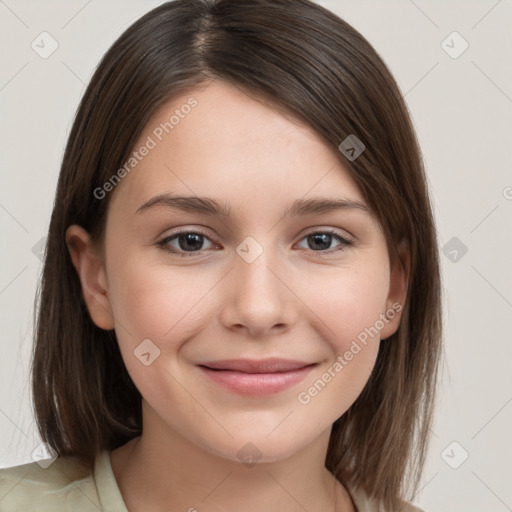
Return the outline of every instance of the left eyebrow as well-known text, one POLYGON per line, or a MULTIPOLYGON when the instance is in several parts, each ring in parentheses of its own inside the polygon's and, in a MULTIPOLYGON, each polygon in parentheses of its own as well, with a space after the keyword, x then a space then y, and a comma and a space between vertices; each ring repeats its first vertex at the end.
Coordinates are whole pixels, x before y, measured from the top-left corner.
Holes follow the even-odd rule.
POLYGON ((293 202, 284 212, 283 216, 287 217, 294 216, 320 215, 329 213, 333 211, 347 209, 355 209, 370 213, 369 209, 364 203, 344 198, 312 198, 307 200, 299 199, 293 202))
MULTIPOLYGON (((178 196, 170 194, 161 194, 152 198, 139 207, 136 212, 138 214, 157 206, 162 206, 187 212, 199 213, 212 216, 229 217, 232 210, 226 205, 223 205, 211 198, 206 197, 188 196, 178 196)), ((369 213, 370 209, 362 202, 344 198, 326 198, 319 197, 308 199, 297 199, 286 208, 282 217, 317 215, 321 215, 342 209, 354 209, 369 213)))

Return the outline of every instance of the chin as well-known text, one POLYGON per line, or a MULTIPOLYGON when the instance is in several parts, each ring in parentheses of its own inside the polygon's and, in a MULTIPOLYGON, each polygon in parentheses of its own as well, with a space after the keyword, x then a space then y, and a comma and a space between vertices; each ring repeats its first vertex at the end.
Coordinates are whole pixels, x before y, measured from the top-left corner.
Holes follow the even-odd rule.
MULTIPOLYGON (((284 429, 280 434, 274 432, 269 435, 269 430, 267 429, 258 435, 253 432, 252 435, 237 435, 234 439, 224 436, 220 443, 213 444, 211 439, 202 442, 204 448, 210 452, 220 457, 236 462, 242 463, 248 467, 252 467, 257 463, 272 463, 286 460, 302 450, 312 442, 320 434, 312 435, 311 438, 305 438, 303 430, 300 435, 295 435, 284 429)), ((243 427, 239 431, 244 432, 243 427)))

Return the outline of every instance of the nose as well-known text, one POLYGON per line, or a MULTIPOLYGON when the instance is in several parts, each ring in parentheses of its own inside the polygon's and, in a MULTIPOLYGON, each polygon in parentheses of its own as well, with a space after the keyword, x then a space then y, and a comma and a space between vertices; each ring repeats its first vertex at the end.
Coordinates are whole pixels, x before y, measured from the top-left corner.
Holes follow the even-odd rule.
POLYGON ((226 328, 244 333, 253 338, 261 338, 287 331, 296 322, 298 315, 298 301, 293 292, 293 286, 284 265, 279 265, 275 258, 271 257, 270 250, 264 250, 262 254, 255 260, 249 263, 236 254, 233 267, 229 273, 229 280, 225 282, 225 293, 221 315, 221 321, 226 328))

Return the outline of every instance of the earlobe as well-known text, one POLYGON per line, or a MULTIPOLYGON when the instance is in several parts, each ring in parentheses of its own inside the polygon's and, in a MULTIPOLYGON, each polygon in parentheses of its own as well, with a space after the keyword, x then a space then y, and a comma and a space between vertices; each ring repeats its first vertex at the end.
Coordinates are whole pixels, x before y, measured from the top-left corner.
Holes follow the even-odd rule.
POLYGON ((105 266, 99 253, 91 241, 89 233, 80 226, 76 225, 70 225, 66 231, 66 243, 74 266, 77 272, 82 288, 82 294, 87 305, 90 316, 94 323, 99 327, 106 330, 113 329, 115 325, 111 307, 106 288, 106 277, 105 266))
POLYGON ((390 272, 390 284, 388 296, 386 303, 386 311, 384 312, 385 320, 385 325, 381 332, 380 336, 382 340, 386 339, 395 333, 398 329, 406 299, 409 279, 410 265, 410 252, 405 242, 401 242, 398 247, 399 259, 396 259, 390 272))

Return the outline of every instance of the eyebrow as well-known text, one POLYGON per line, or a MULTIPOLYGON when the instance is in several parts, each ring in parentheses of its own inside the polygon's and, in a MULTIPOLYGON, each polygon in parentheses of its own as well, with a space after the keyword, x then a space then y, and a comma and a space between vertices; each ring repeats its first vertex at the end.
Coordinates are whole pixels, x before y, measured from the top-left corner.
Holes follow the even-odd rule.
MULTIPOLYGON (((150 199, 138 208, 136 213, 140 214, 157 206, 161 206, 186 212, 198 213, 211 216, 230 217, 231 209, 228 205, 222 204, 211 198, 206 197, 188 196, 180 196, 169 194, 160 194, 150 199)), ((369 212, 371 211, 364 203, 346 198, 331 198, 318 197, 309 199, 297 199, 286 208, 282 217, 317 215, 323 215, 337 210, 354 209, 369 212)))

